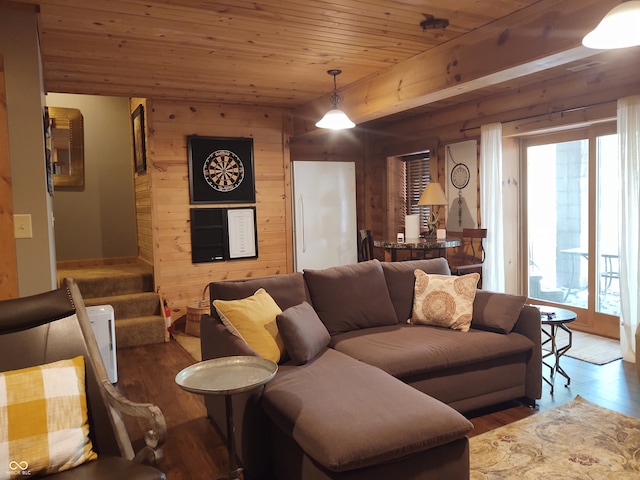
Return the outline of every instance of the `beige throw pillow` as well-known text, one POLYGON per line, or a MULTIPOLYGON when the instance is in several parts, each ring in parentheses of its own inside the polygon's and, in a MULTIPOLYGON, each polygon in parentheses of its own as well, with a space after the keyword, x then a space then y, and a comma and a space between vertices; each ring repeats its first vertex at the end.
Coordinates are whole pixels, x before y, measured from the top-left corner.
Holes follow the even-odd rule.
POLYGON ((438 275, 431 275, 419 270, 415 270, 414 303, 410 323, 436 326, 450 328, 465 332, 469 330, 473 314, 473 304, 479 279, 479 273, 473 273, 460 276, 438 275))

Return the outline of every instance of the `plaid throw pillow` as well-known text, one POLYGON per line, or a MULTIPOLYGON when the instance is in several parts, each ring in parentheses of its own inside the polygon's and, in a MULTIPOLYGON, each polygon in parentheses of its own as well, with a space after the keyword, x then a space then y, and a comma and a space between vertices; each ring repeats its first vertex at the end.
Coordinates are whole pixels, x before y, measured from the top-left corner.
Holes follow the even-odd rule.
POLYGON ((18 478, 27 475, 46 474, 67 470, 97 457, 90 440, 85 391, 84 357, 80 356, 72 359, 24 369, 0 373, 0 479, 18 478))

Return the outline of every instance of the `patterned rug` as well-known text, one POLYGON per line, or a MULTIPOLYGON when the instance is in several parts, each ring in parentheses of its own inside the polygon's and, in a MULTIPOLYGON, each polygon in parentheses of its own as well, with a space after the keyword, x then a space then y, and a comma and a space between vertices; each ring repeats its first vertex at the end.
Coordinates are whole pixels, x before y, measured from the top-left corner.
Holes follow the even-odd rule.
POLYGON ((548 479, 599 480, 603 479, 630 480, 640 478, 640 420, 592 404, 578 396, 571 402, 549 411, 540 413, 470 439, 471 480, 533 480, 548 479))

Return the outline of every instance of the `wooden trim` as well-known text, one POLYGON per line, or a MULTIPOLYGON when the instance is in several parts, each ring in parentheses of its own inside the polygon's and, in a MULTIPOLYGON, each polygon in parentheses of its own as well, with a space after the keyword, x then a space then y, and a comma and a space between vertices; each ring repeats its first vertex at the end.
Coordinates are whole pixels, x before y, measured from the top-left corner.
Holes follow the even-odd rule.
POLYGON ((14 236, 11 165, 9 146, 7 109, 7 101, 5 85, 5 78, 3 56, 0 54, 0 250, 2 254, 0 258, 0 299, 16 298, 19 294, 18 284, 16 244, 14 236))
POLYGON ((138 262, 138 257, 122 257, 120 258, 114 258, 92 259, 63 261, 57 262, 56 269, 65 269, 85 267, 90 267, 111 265, 134 264, 138 262))
POLYGON ((24 3, 20 2, 20 3, 7 0, 0 0, 0 10, 8 10, 29 12, 40 13, 40 6, 36 4, 24 3))

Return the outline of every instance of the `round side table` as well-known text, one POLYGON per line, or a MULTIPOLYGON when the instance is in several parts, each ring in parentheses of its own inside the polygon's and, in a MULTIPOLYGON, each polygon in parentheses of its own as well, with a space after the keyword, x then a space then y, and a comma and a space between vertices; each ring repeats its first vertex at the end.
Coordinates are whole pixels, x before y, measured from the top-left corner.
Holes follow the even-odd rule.
MULTIPOLYGON (((552 380, 556 373, 562 375, 567 381, 565 386, 569 386, 571 380, 569 376, 560 365, 560 359, 572 347, 572 331, 568 328, 567 324, 575 321, 577 317, 576 313, 568 309, 537 305, 532 305, 540 310, 541 316, 542 332, 548 337, 542 343, 542 347, 550 343, 550 349, 547 353, 543 354, 542 360, 544 365, 550 369, 550 377, 552 380), (568 335, 568 341, 565 345, 559 346, 557 342, 557 334, 559 330, 565 331, 568 335), (552 363, 548 363, 544 360, 552 356, 552 363), (549 326, 548 332, 543 326, 549 326)), ((553 396, 554 388, 554 384, 543 375, 543 379, 548 383, 551 388, 551 393, 553 396)))
POLYGON ((176 375, 175 381, 183 389, 192 393, 204 395, 225 395, 225 400, 227 424, 227 438, 229 453, 229 477, 223 477, 227 480, 239 479, 242 469, 237 466, 236 455, 234 416, 232 396, 258 387, 270 381, 275 375, 278 369, 277 364, 264 358, 253 356, 232 356, 212 359, 200 362, 185 368, 176 375))

